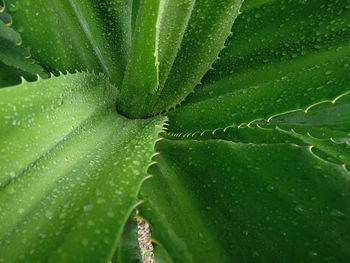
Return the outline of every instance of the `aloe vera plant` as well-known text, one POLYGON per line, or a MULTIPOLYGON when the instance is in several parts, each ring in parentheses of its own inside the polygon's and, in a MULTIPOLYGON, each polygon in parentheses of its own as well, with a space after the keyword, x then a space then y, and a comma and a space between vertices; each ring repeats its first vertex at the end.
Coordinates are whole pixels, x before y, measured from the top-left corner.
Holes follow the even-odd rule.
POLYGON ((151 224, 155 262, 348 262, 350 257, 350 106, 350 0, 210 0, 6 0, 0 2, 0 134, 0 263, 23 262, 140 262, 134 210, 151 224))

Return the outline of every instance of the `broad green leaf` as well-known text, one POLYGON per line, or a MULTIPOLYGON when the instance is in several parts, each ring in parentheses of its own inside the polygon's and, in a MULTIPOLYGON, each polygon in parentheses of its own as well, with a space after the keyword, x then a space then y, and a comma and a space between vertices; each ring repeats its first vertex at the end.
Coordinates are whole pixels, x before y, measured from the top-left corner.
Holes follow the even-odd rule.
POLYGON ((161 153, 156 157, 157 165, 152 167, 153 178, 145 182, 140 196, 147 201, 140 206, 141 215, 148 220, 152 227, 153 239, 164 246, 174 262, 325 262, 346 262, 350 255, 350 232, 349 228, 350 206, 349 198, 350 185, 349 172, 342 167, 325 161, 316 156, 310 151, 310 147, 285 144, 245 144, 219 140, 195 141, 172 141, 164 140, 157 144, 157 150, 161 153))
POLYGON ((219 61, 214 64, 214 70, 204 78, 204 84, 198 87, 193 95, 178 109, 169 113, 171 131, 184 133, 208 130, 251 122, 257 119, 266 119, 274 115, 298 109, 304 109, 310 105, 327 100, 332 100, 349 91, 350 77, 350 29, 348 25, 350 21, 350 10, 348 6, 348 1, 331 1, 323 0, 295 1, 291 0, 281 1, 267 1, 247 0, 245 4, 243 15, 239 16, 233 28, 233 36, 227 42, 227 48, 222 51, 219 61))
POLYGON ((131 39, 131 1, 120 0, 114 1, 107 0, 99 1, 79 1, 67 0, 69 1, 35 0, 22 1, 16 0, 7 0, 7 6, 13 17, 13 24, 21 34, 25 43, 31 48, 33 58, 39 61, 47 70, 56 72, 67 70, 73 72, 76 70, 85 69, 93 70, 96 72, 103 72, 112 79, 113 82, 118 84, 121 82, 130 43, 131 39))
POLYGON ((129 120, 117 114, 115 108, 116 90, 104 77, 86 73, 78 73, 70 75, 63 75, 0 90, 0 172, 0 262, 107 262, 112 256, 122 233, 122 229, 132 210, 138 203, 137 194, 141 183, 145 178, 148 163, 164 119, 160 117, 144 120, 129 120))

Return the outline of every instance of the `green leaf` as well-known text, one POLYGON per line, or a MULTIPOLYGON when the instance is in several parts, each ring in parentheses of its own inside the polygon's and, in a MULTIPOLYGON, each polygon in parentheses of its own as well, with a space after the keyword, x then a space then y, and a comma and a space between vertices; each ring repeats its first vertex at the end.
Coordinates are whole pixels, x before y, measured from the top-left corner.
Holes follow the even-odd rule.
POLYGON ((121 263, 141 263, 142 261, 139 244, 138 241, 138 228, 137 221, 133 216, 131 217, 130 217, 127 223, 124 228, 122 237, 121 238, 119 246, 117 250, 116 258, 117 259, 112 262, 121 263))
MULTIPOLYGON (((14 45, 18 45, 17 46, 21 44, 22 40, 19 34, 14 29, 10 27, 11 26, 1 19, 0 22, 0 35, 1 41, 5 41, 9 42, 14 45)), ((8 14, 6 13, 0 13, 3 14, 8 14)))
POLYGON ((9 85, 18 84, 20 81, 20 77, 24 77, 28 80, 35 80, 37 73, 44 77, 43 69, 38 65, 33 60, 29 59, 30 55, 29 51, 21 46, 22 40, 18 32, 17 32, 12 28, 10 27, 11 23, 11 17, 6 13, 0 13, 1 17, 0 22, 0 67, 1 71, 0 74, 1 78, 0 87, 9 85))
POLYGON ((165 249, 159 245, 155 245, 157 246, 154 246, 154 250, 153 251, 154 255, 154 259, 156 263, 173 263, 173 262, 165 249))
POLYGON ((115 112, 116 90, 105 78, 86 73, 76 73, 6 88, 0 90, 0 150, 0 222, 0 262, 107 262, 112 256, 122 233, 122 229, 132 210, 138 203, 137 195, 141 182, 145 179, 147 166, 164 119, 160 117, 144 120, 129 120, 115 112))
POLYGON ((243 126, 241 127, 229 127, 225 129, 219 129, 212 132, 208 131, 202 133, 188 134, 174 134, 166 132, 162 133, 162 137, 174 140, 205 140, 220 139, 235 142, 261 144, 287 143, 290 144, 305 145, 302 140, 300 140, 282 132, 278 131, 275 127, 267 129, 263 129, 260 127, 243 126))
POLYGON ((277 126, 282 129, 287 130, 293 129, 296 132, 302 134, 309 134, 314 137, 319 138, 326 138, 340 141, 344 141, 349 138, 350 124, 350 94, 345 95, 340 97, 333 101, 328 101, 315 105, 313 105, 306 110, 302 110, 274 116, 267 121, 269 122, 263 121, 254 122, 260 125, 268 124, 268 126, 277 126))
POLYGON ((73 72, 76 70, 86 69, 93 70, 97 72, 103 72, 112 79, 113 82, 118 84, 121 82, 126 60, 131 39, 131 2, 123 0, 112 1, 108 0, 100 1, 60 1, 32 0, 26 1, 12 0, 8 0, 7 5, 9 10, 13 16, 14 27, 21 33, 24 42, 31 48, 33 57, 40 62, 48 71, 53 72, 63 71, 67 70, 73 72))
POLYGON ((162 1, 142 1, 140 10, 133 39, 133 49, 124 81, 119 106, 121 112, 125 111, 128 115, 135 116, 144 116, 150 114, 149 109, 155 102, 168 75, 179 48, 193 8, 195 0, 184 0, 174 1, 164 0, 162 1), (136 105, 130 110, 130 104, 136 105), (157 16, 153 14, 157 13, 157 16))
POLYGON ((329 161, 334 161, 332 160, 336 159, 338 160, 338 164, 350 165, 350 145, 346 143, 337 143, 329 139, 320 139, 314 138, 308 135, 301 135, 297 133, 293 132, 286 132, 285 130, 286 133, 298 138, 306 143, 310 144, 318 150, 320 150, 333 158, 329 161))
POLYGON ((19 76, 23 76, 27 73, 19 71, 16 69, 5 64, 0 61, 0 88, 14 85, 22 83, 21 82, 21 77, 19 76))
MULTIPOLYGON (((9 26, 12 25, 12 18, 6 11, 5 13, 3 9, 2 9, 0 11, 0 19, 4 24, 9 26)), ((1 5, 0 7, 1 9, 1 5)))
MULTIPOLYGON (((160 35, 165 38, 160 38, 160 54, 165 56, 160 59, 161 62, 168 59, 171 64, 171 70, 165 61, 160 66, 165 66, 165 71, 164 78, 161 82, 161 92, 158 99, 154 105, 152 112, 154 114, 177 105, 186 98, 188 94, 192 92, 194 87, 198 84, 203 76, 208 70, 216 59, 219 53, 224 46, 224 43, 229 34, 232 25, 239 13, 239 9, 242 4, 243 0, 226 0, 222 1, 195 1, 193 8, 191 3, 184 8, 191 8, 191 16, 187 22, 187 16, 182 16, 183 12, 182 8, 170 3, 168 13, 178 12, 175 19, 179 19, 183 22, 177 24, 176 29, 173 29, 172 23, 168 23, 170 19, 165 16, 161 28, 160 35), (166 38, 169 33, 171 31, 174 38, 178 35, 184 34, 180 44, 172 41, 166 42, 166 38), (170 49, 174 52, 169 58, 167 55, 171 55, 166 51, 170 49), (184 23, 188 23, 184 32, 182 34, 184 23)), ((183 4, 189 1, 182 1, 183 4)))
POLYGON ((142 189, 141 196, 147 201, 140 206, 141 215, 149 221, 152 227, 153 239, 165 247, 174 262, 283 262, 319 262, 323 261, 346 262, 350 255, 350 234, 349 229, 350 205, 348 197, 350 189, 350 174, 343 167, 325 161, 315 156, 309 149, 310 147, 285 144, 243 144, 220 140, 196 141, 169 141, 165 140, 157 144, 157 166, 152 166, 154 177, 150 180, 146 181, 142 189))
POLYGON ((176 56, 181 48, 181 44, 183 40, 186 28, 189 26, 189 22, 193 11, 198 12, 198 3, 195 7, 195 0, 181 0, 179 1, 163 0, 160 7, 160 17, 157 26, 159 27, 158 40, 158 55, 160 87, 161 90, 170 73, 170 71, 174 63, 176 56))
POLYGON ((132 35, 134 35, 136 28, 136 23, 140 7, 140 4, 142 0, 132 0, 132 8, 131 21, 132 35))
POLYGON ((222 48, 240 8, 243 0, 207 1, 181 0, 177 1, 164 0, 160 1, 142 0, 140 4, 134 32, 132 49, 124 80, 120 98, 118 104, 119 111, 133 118, 139 118, 156 114, 180 103, 193 89, 210 67, 222 48))
POLYGON ((349 133, 350 127, 349 111, 350 101, 350 96, 348 93, 347 95, 340 97, 333 101, 329 102, 324 102, 310 107, 304 111, 297 111, 275 116, 266 121, 258 121, 250 125, 255 124, 265 129, 268 129, 270 133, 282 132, 308 144, 316 147, 316 151, 321 151, 328 156, 322 157, 327 159, 331 158, 333 161, 348 165, 350 164, 350 146, 349 148, 350 137, 349 133))
POLYGON ((348 40, 350 36, 350 10, 346 1, 311 0, 307 1, 265 1, 247 0, 245 4, 243 15, 239 16, 233 28, 233 36, 227 42, 227 47, 220 55, 220 59, 214 66, 214 70, 204 78, 204 84, 198 87, 193 95, 178 109, 169 113, 171 131, 184 133, 216 129, 243 123, 249 123, 257 119, 266 119, 274 115, 298 109, 304 109, 310 105, 327 100, 332 100, 349 91, 350 77, 350 46, 348 40))
POLYGON ((134 118, 144 117, 148 115, 147 111, 149 106, 147 102, 152 99, 158 85, 158 69, 156 53, 156 42, 157 34, 156 27, 159 11, 160 0, 141 0, 138 12, 130 55, 126 69, 125 75, 121 89, 121 94, 118 100, 118 111, 134 118))

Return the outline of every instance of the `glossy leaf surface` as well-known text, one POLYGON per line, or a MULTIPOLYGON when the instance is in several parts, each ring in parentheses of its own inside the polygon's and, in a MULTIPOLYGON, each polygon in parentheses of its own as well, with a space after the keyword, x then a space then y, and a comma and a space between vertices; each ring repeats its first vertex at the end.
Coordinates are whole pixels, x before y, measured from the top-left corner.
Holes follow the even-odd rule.
POLYGON ((164 246, 175 262, 279 262, 283 261, 294 262, 304 261, 311 262, 329 261, 340 262, 345 261, 349 256, 349 225, 348 221, 350 214, 348 197, 350 188, 349 173, 341 166, 324 161, 310 152, 309 147, 285 144, 245 144, 219 140, 206 141, 161 141, 156 148, 161 153, 156 157, 157 167, 153 167, 154 178, 145 182, 141 196, 148 201, 141 205, 141 214, 147 218, 153 227, 153 238, 164 246))
MULTIPOLYGON (((0 0, 0 88, 0 112, 0 263, 23 262, 33 263, 108 262, 140 262, 134 208, 140 204, 141 216, 151 222, 156 263, 275 262, 347 262, 350 257, 350 133, 350 0, 245 0, 242 7, 242 0, 70 0, 0 0), (37 60, 51 77, 44 80, 35 75, 43 69, 33 62, 37 60), (171 117, 164 131, 165 115, 171 117)), ((143 257, 150 251, 148 247, 142 251, 143 257)))
POLYGON ((0 262, 106 262, 111 258, 118 243, 124 225, 131 211, 138 203, 137 195, 141 182, 145 179, 147 167, 159 132, 162 127, 163 117, 145 120, 129 120, 117 114, 115 108, 116 89, 103 77, 85 73, 76 73, 20 85, 0 90, 0 150, 0 201, 0 262))
POLYGON ((67 70, 71 72, 83 69, 93 70, 97 72, 103 72, 112 79, 113 82, 118 84, 121 82, 126 58, 124 57, 128 52, 131 36, 131 5, 130 1, 121 0, 115 1, 51 1, 41 0, 29 1, 7 0, 7 7, 13 17, 13 25, 20 32, 24 42, 31 48, 33 57, 40 62, 47 70, 56 72, 67 70))
MULTIPOLYGON (((243 1, 241 0, 224 0, 220 1, 195 1, 184 35, 169 73, 166 79, 161 81, 165 86, 160 86, 161 92, 159 97, 152 111, 153 115, 165 109, 168 109, 177 105, 186 98, 188 94, 192 92, 194 88, 200 81, 203 76, 210 68, 212 64, 217 58, 218 54, 224 46, 224 42, 230 33, 230 29, 238 14, 243 1)), ((164 40, 160 42, 160 49, 173 48, 174 42, 165 42, 164 40)), ((160 33, 164 38, 169 30, 173 30, 168 23, 160 33)), ((172 58, 162 57, 161 61, 167 60, 172 58)), ((171 8, 168 12, 174 11, 171 8)), ((180 22, 176 27, 181 26, 180 22)), ((176 50, 176 45, 172 50, 176 50)), ((180 8, 179 12, 183 13, 180 8)), ((192 9, 192 6, 187 7, 192 9)), ((165 51, 164 55, 168 54, 165 51)))
POLYGON ((219 52, 222 49, 243 0, 205 1, 193 1, 189 0, 169 1, 165 0, 159 1, 142 0, 139 4, 138 14, 135 24, 135 30, 133 36, 133 44, 131 54, 122 88, 122 95, 119 99, 118 109, 129 117, 138 118, 153 115, 177 105, 191 92, 216 59, 219 52))
POLYGON ((349 91, 350 75, 350 47, 349 43, 350 30, 349 26, 350 12, 347 1, 321 1, 317 0, 305 1, 257 1, 247 0, 243 9, 243 13, 236 21, 233 28, 233 36, 227 42, 227 48, 222 51, 219 61, 214 64, 214 70, 205 77, 205 84, 197 88, 195 92, 179 109, 169 113, 171 131, 179 133, 199 132, 252 122, 257 119, 266 119, 274 115, 293 110, 302 109, 325 100, 332 100, 349 91))
POLYGON ((160 0, 141 0, 135 23, 135 28, 130 55, 127 66, 121 89, 121 94, 118 98, 118 110, 124 114, 134 118, 144 117, 148 115, 149 101, 153 98, 158 86, 158 69, 156 53, 156 41, 157 37, 156 26, 159 14, 159 10, 160 0))

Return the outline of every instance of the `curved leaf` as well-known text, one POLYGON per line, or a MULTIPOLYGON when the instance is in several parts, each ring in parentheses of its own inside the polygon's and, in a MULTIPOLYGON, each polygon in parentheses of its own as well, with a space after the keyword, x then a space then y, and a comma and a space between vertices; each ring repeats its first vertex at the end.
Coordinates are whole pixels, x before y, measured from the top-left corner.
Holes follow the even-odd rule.
MULTIPOLYGON (((5 13, 3 9, 1 9, 0 10, 0 19, 4 24, 8 26, 12 25, 12 18, 6 11, 5 13)), ((1 8, 1 4, 0 7, 1 8)))
POLYGON ((260 145, 236 143, 220 140, 206 141, 163 141, 156 145, 160 155, 156 157, 157 166, 151 171, 156 175, 145 183, 141 193, 146 202, 140 206, 141 214, 151 223, 154 239, 165 247, 174 262, 300 262, 304 261, 311 262, 329 261, 334 262, 345 262, 350 254, 349 222, 350 212, 350 205, 348 197, 350 189, 349 173, 342 166, 329 163, 313 155, 308 147, 284 144, 260 145))
POLYGON ((148 116, 149 101, 153 97, 158 85, 158 68, 156 54, 156 43, 157 33, 156 26, 159 14, 158 9, 159 11, 160 0, 141 0, 135 27, 130 55, 127 66, 121 89, 121 94, 118 98, 118 111, 133 118, 138 118, 148 116))
POLYGON ((13 23, 15 28, 21 33, 23 40, 31 49, 33 58, 39 61, 48 71, 53 72, 63 71, 67 70, 73 72, 76 70, 87 69, 106 73, 116 85, 121 82, 125 64, 126 57, 130 45, 131 33, 131 1, 120 0, 114 1, 107 0, 103 1, 61 1, 31 0, 27 1, 11 0, 7 0, 9 10, 13 16, 13 23))
POLYGON ((158 20, 158 51, 159 75, 160 85, 159 89, 163 89, 162 88, 170 73, 170 71, 181 46, 186 29, 189 25, 189 23, 192 13, 197 6, 195 6, 195 0, 180 0, 178 1, 164 0, 161 2, 160 17, 158 20))
POLYGON ((120 111, 133 118, 138 118, 153 115, 177 105, 189 94, 207 71, 217 56, 230 32, 231 27, 243 0, 205 1, 183 0, 175 1, 161 0, 154 1, 142 0, 140 6, 133 41, 133 46, 122 89, 122 95, 119 99, 118 107, 120 111))
POLYGON ((220 59, 214 66, 215 70, 208 74, 205 78, 205 84, 197 88, 195 94, 189 97, 182 107, 169 113, 171 131, 185 133, 208 130, 251 122, 257 119, 266 119, 273 115, 299 109, 304 109, 310 105, 327 100, 331 100, 349 91, 350 77, 350 47, 349 43, 350 29, 348 25, 350 20, 350 10, 346 1, 311 0, 307 1, 264 1, 248 0, 245 5, 243 13, 237 20, 233 28, 233 37, 227 41, 227 48, 222 51, 220 59))
POLYGON ((121 238, 119 246, 116 252, 115 259, 111 262, 120 263, 141 263, 142 261, 141 253, 138 241, 138 226, 137 221, 133 216, 131 217, 130 217, 127 223, 124 228, 122 237, 121 238))
POLYGON ((350 145, 346 143, 337 143, 331 140, 317 139, 310 136, 301 135, 296 133, 293 134, 292 132, 285 132, 292 135, 297 138, 298 138, 306 143, 307 143, 327 154, 341 162, 337 164, 342 164, 345 168, 345 165, 350 165, 350 145))
POLYGON ((257 121, 253 123, 265 129, 269 129, 274 133, 279 131, 294 137, 310 145, 316 146, 316 151, 322 151, 328 155, 327 160, 330 155, 332 160, 337 159, 341 164, 348 165, 350 164, 350 149, 349 145, 350 139, 350 121, 349 116, 350 96, 348 93, 347 95, 340 97, 333 101, 329 102, 324 102, 313 106, 304 111, 297 111, 275 116, 266 121, 257 121))
MULTIPOLYGON (((168 75, 165 75, 166 79, 161 82, 165 84, 160 87, 161 92, 157 101, 153 106, 152 113, 155 114, 161 111, 175 106, 185 99, 186 96, 193 91, 194 87, 198 84, 203 76, 210 68, 213 62, 216 60, 219 53, 224 46, 224 42, 230 33, 230 29, 238 14, 243 1, 241 0, 224 0, 222 1, 196 1, 193 7, 190 4, 188 8, 193 8, 186 29, 183 34, 181 43, 168 75)), ((160 48, 164 49, 174 47, 173 50, 176 51, 176 44, 173 42, 166 43, 160 39, 160 48)), ((166 24, 160 34, 166 36, 167 32, 173 28, 167 28, 172 24, 166 24)), ((172 62, 172 58, 164 57, 160 61, 170 59, 172 62)), ((183 21, 187 21, 187 17, 183 16, 183 21)), ((167 53, 159 53, 165 56, 167 53)), ((171 8, 169 12, 174 11, 171 8)), ((180 22, 178 26, 182 26, 180 22)), ((162 64, 166 67, 166 63, 162 64)), ((178 10, 182 13, 181 9, 178 10)))
POLYGON ((160 117, 146 120, 129 120, 117 114, 115 108, 116 89, 103 78, 85 72, 71 75, 64 75, 0 90, 0 150, 0 222, 0 262, 107 262, 112 256, 117 245, 124 226, 132 210, 138 203, 137 194, 141 183, 145 178, 147 166, 164 119, 160 117))
POLYGON ((182 0, 176 1, 163 0, 159 1, 144 1, 138 2, 138 20, 135 19, 135 31, 133 35, 133 46, 122 89, 122 95, 118 104, 119 110, 126 113, 130 116, 140 117, 149 115, 150 108, 155 102, 168 75, 180 45, 194 5, 195 0, 182 0))
POLYGON ((301 140, 272 128, 268 129, 263 129, 259 127, 244 126, 240 127, 229 127, 225 129, 221 129, 213 131, 214 132, 209 131, 201 133, 189 134, 190 135, 173 134, 166 132, 162 133, 162 137, 174 140, 207 140, 218 139, 230 141, 235 142, 245 143, 262 144, 267 144, 284 143, 302 145, 308 145, 301 140))
POLYGON ((33 61, 34 60, 29 59, 30 55, 29 51, 21 46, 22 40, 18 32, 17 32, 12 28, 10 26, 12 21, 10 16, 6 13, 0 13, 2 16, 0 20, 0 79, 1 77, 0 87, 5 86, 12 85, 20 83, 20 78, 24 77, 28 80, 35 80, 37 74, 44 76, 42 68, 33 61))
POLYGON ((5 64, 0 61, 0 88, 20 84, 22 80, 21 81, 21 76, 26 76, 26 79, 30 80, 30 76, 28 77, 25 72, 19 70, 9 66, 5 64))
POLYGON ((254 122, 260 125, 268 124, 268 126, 277 126, 285 130, 290 130, 292 129, 298 133, 303 134, 309 134, 314 137, 332 139, 340 141, 344 141, 350 137, 349 133, 350 131, 350 94, 337 98, 337 100, 326 102, 314 105, 303 111, 301 110, 271 117, 268 121, 260 121, 254 122))

